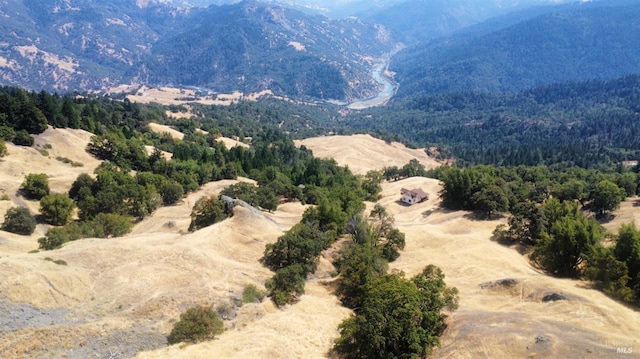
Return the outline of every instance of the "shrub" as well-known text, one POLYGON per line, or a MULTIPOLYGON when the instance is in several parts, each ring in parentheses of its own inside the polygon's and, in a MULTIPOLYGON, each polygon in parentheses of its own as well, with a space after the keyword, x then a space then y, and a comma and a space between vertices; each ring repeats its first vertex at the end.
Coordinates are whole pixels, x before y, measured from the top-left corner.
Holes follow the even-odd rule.
POLYGON ((5 141, 12 141, 12 140, 15 136, 15 130, 11 127, 5 126, 7 125, 0 125, 0 139, 4 140, 5 141))
POLYGON ((248 284, 244 289, 242 295, 242 299, 243 303, 259 303, 263 300, 266 295, 265 291, 258 289, 256 285, 252 284, 248 284))
POLYGON ((16 145, 23 146, 27 146, 29 147, 33 145, 34 141, 34 139, 27 131, 23 130, 20 130, 16 132, 14 138, 13 136, 12 142, 16 145))
POLYGON ((23 207, 15 207, 9 209, 5 215, 4 222, 0 228, 1 229, 8 232, 24 235, 29 235, 33 233, 35 229, 36 225, 36 220, 30 213, 28 209, 23 207))
POLYGON ((548 233, 543 233, 542 238, 536 245, 534 251, 530 257, 533 261, 541 266, 551 274, 563 277, 577 277, 582 274, 584 267, 583 262, 589 258, 595 248, 600 244, 604 231, 595 219, 585 217, 581 212, 577 212, 574 217, 568 216, 563 217, 553 223, 548 233))
POLYGON ((11 200, 10 199, 9 195, 5 193, 6 194, 2 194, 0 197, 0 200, 5 201, 11 200))
POLYGON ((63 260, 59 259, 57 260, 53 260, 53 259, 49 257, 45 257, 44 260, 52 262, 58 265, 67 265, 67 262, 63 260))
POLYGON ((165 181, 160 185, 159 190, 164 205, 171 205, 176 203, 182 198, 184 194, 184 190, 182 186, 175 181, 165 181))
POLYGON ((266 282, 266 286, 269 292, 269 295, 276 305, 280 307, 284 305, 296 302, 301 294, 304 294, 304 290, 306 275, 302 265, 298 264, 294 264, 278 270, 275 275, 266 282))
POLYGON ((270 211, 276 210, 279 203, 279 200, 273 188, 269 186, 259 187, 249 183, 239 182, 224 189, 221 194, 229 197, 242 200, 252 206, 261 208, 270 211))
POLYGON ((457 289, 446 287, 443 274, 437 267, 428 266, 418 275, 410 279, 404 278, 403 273, 387 274, 373 278, 363 287, 366 294, 362 304, 356 311, 356 315, 344 320, 339 326, 340 336, 335 342, 334 350, 343 358, 424 358, 434 346, 439 345, 439 337, 446 326, 444 310, 455 310, 457 306, 457 289))
POLYGON ((50 250, 58 248, 67 242, 79 239, 82 235, 82 230, 80 226, 74 223, 73 223, 64 227, 53 228, 49 229, 45 237, 38 238, 39 249, 50 250))
POLYGON ((216 312, 211 307, 197 306, 188 309, 180 315, 180 320, 174 324, 173 328, 167 339, 170 345, 181 342, 190 342, 195 343, 214 338, 216 335, 221 334, 224 330, 224 326, 222 321, 216 312))
POLYGON ((0 158, 6 156, 8 153, 6 145, 4 140, 0 139, 0 158))
POLYGON ((59 156, 55 159, 66 164, 70 164, 73 167, 83 167, 83 163, 74 161, 66 157, 63 157, 59 156))
POLYGON ((130 232, 133 226, 131 217, 110 213, 100 213, 91 221, 93 233, 86 233, 95 237, 105 238, 112 237, 120 237, 130 232))
POLYGON ((45 237, 38 238, 38 242, 41 249, 48 250, 58 248, 67 242, 77 240, 81 238, 90 237, 104 238, 121 236, 129 232, 133 226, 131 217, 124 216, 116 214, 109 214, 99 213, 93 220, 86 222, 73 222, 63 227, 50 228, 45 237))
POLYGON ((274 243, 265 245, 264 259, 264 263, 271 269, 275 271, 298 263, 303 268, 304 272, 303 276, 314 271, 318 263, 318 257, 322 251, 330 244, 330 240, 325 233, 321 231, 316 227, 303 223, 298 223, 283 235, 274 243))
POLYGON ((25 177, 25 181, 21 185, 20 189, 25 196, 30 199, 40 200, 50 192, 48 181, 48 176, 42 173, 40 174, 36 174, 30 173, 25 177))

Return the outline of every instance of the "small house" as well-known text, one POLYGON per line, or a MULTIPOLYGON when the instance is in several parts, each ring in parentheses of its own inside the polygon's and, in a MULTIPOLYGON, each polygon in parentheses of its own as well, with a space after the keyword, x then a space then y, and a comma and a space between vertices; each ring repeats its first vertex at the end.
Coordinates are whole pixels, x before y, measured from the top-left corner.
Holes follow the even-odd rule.
POLYGON ((403 188, 401 190, 401 201, 410 205, 422 202, 428 200, 428 194, 421 189, 416 189, 410 190, 403 188))

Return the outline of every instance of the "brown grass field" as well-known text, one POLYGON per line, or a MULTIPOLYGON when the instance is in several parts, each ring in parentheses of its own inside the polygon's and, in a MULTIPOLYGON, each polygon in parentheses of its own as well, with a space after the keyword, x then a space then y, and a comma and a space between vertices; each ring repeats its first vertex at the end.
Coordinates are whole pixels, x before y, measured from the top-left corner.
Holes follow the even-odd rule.
MULTIPOLYGON (((277 310, 269 300, 237 307, 237 316, 225 322, 226 331, 214 340, 198 344, 165 346, 165 338, 182 310, 193 304, 221 305, 239 296, 246 284, 262 285, 273 274, 259 263, 266 244, 273 242, 286 230, 299 221, 305 207, 297 203, 284 203, 273 213, 261 214, 239 207, 232 218, 193 233, 187 233, 192 205, 203 195, 214 195, 234 181, 210 182, 175 206, 163 207, 135 226, 131 234, 121 238, 79 240, 51 252, 27 253, 37 248, 37 239, 47 231, 41 224, 32 236, 20 236, 0 231, 0 358, 107 358, 114 352, 144 358, 327 358, 340 322, 350 314, 332 294, 331 264, 324 257, 319 270, 309 281, 299 303, 277 310), (57 265, 46 258, 65 261, 68 265, 57 265)), ((432 358, 616 358, 637 357, 640 352, 640 313, 613 300, 584 281, 552 278, 532 266, 523 254, 490 240, 493 229, 506 220, 478 221, 468 212, 443 210, 439 206, 439 182, 425 178, 413 178, 383 184, 381 203, 394 215, 398 228, 406 233, 407 246, 391 268, 413 276, 430 263, 443 268, 447 284, 459 288, 460 309, 450 314, 441 347, 433 352, 432 358), (428 201, 409 207, 398 203, 401 188, 421 188, 431 195, 428 201), (542 303, 542 297, 551 293, 563 294, 568 300, 542 303), (480 286, 481 284, 513 278, 513 285, 480 286), (617 347, 632 348, 633 354, 617 354, 617 347)), ((38 136, 36 149, 8 145, 9 155, 0 160, 0 191, 9 195, 10 201, 0 201, 0 216, 11 206, 26 205, 36 214, 39 205, 15 194, 27 173, 48 173, 53 191, 66 192, 79 173, 92 173, 99 162, 83 151, 91 134, 77 130, 50 129, 38 136), (72 167, 55 159, 58 155, 83 163, 84 167, 72 167), (36 150, 50 147, 46 156, 36 150)), ((357 173, 392 165, 401 166, 416 157, 429 168, 438 164, 421 152, 361 135, 324 137, 302 141, 318 156, 334 158, 357 173)), ((623 204, 608 228, 613 230, 638 216, 633 199, 623 204)))

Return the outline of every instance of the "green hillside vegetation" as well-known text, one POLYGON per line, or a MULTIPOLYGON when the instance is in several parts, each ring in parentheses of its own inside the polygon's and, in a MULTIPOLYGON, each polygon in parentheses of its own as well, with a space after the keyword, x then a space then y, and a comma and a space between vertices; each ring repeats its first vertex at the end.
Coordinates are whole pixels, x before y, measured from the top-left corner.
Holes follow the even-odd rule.
POLYGON ((394 58, 391 69, 397 73, 396 80, 402 84, 398 96, 409 96, 420 92, 437 93, 457 91, 500 92, 518 90, 557 82, 586 80, 595 78, 609 79, 640 72, 640 42, 635 35, 640 29, 636 20, 640 15, 640 6, 605 2, 599 2, 589 5, 576 7, 569 11, 551 12, 494 32, 475 36, 453 37, 420 45, 399 54, 394 58))
POLYGON ((373 90, 367 79, 369 68, 358 56, 364 53, 378 57, 392 48, 392 41, 377 39, 377 27, 349 19, 328 21, 320 17, 314 17, 289 9, 272 7, 266 8, 260 4, 249 1, 234 5, 204 9, 190 17, 189 25, 184 27, 180 32, 163 38, 155 44, 150 55, 143 61, 144 65, 131 71, 130 76, 141 75, 156 84, 178 84, 215 89, 220 92, 238 90, 249 92, 270 89, 276 93, 299 97, 311 97, 323 99, 342 99, 355 95, 348 83, 356 80, 366 86, 356 89, 356 93, 373 90), (291 41, 302 43, 306 47, 301 52, 290 45, 291 41), (342 66, 346 61, 350 65, 342 66))
POLYGON ((0 42, 8 45, 1 49, 2 56, 9 65, 4 68, 1 84, 64 92, 96 90, 104 90, 120 84, 145 82, 155 86, 197 86, 217 92, 239 91, 248 92, 270 89, 279 94, 326 99, 342 99, 368 96, 375 91, 375 84, 370 78, 370 64, 363 58, 378 57, 392 50, 396 42, 392 35, 376 26, 356 19, 329 19, 322 16, 308 14, 277 5, 251 1, 222 6, 179 8, 177 4, 168 2, 137 2, 129 0, 99 1, 85 1, 75 6, 40 0, 16 0, 4 5, 5 20, 1 25, 0 42), (295 49, 291 43, 303 44, 304 49, 295 49))
POLYGON ((397 100, 390 106, 366 110, 353 114, 349 125, 353 131, 367 130, 379 133, 382 138, 405 141, 419 147, 437 147, 441 157, 454 156, 460 165, 485 164, 516 166, 521 165, 555 165, 604 168, 629 160, 640 159, 640 143, 637 139, 640 132, 638 117, 640 96, 640 76, 634 75, 612 80, 592 80, 583 82, 556 84, 506 94, 484 94, 465 92, 442 94, 421 95, 402 100, 397 100))
MULTIPOLYGON (((384 321, 388 326, 376 331, 376 338, 387 347, 384 351, 398 355, 426 353, 436 344, 444 326, 443 308, 455 308, 455 290, 445 289, 442 272, 430 267, 421 275, 408 281, 398 274, 386 275, 386 262, 396 260, 404 246, 404 234, 393 227, 393 218, 382 206, 376 206, 367 220, 362 218, 365 198, 378 198, 382 173, 356 176, 333 160, 314 158, 309 150, 295 147, 290 137, 273 125, 255 125, 255 119, 248 116, 247 132, 252 135, 252 146, 227 149, 214 138, 227 127, 217 128, 215 118, 203 119, 211 133, 206 135, 196 131, 193 120, 176 120, 175 127, 189 130, 182 141, 148 132, 146 124, 154 118, 169 123, 162 108, 100 99, 60 97, 6 88, 3 94, 10 104, 18 99, 33 106, 32 111, 40 111, 42 126, 69 123, 95 132, 86 150, 104 161, 95 171, 95 177, 82 173, 71 186, 68 195, 59 194, 42 197, 41 206, 43 215, 53 227, 38 241, 42 249, 54 250, 67 242, 89 237, 123 236, 130 231, 134 222, 147 216, 162 204, 175 200, 175 191, 166 188, 180 187, 180 194, 193 191, 206 182, 243 175, 256 179, 258 186, 242 183, 228 187, 222 193, 268 210, 276 210, 279 200, 298 200, 306 204, 315 204, 304 212, 302 220, 273 243, 266 246, 263 262, 276 273, 265 284, 269 295, 278 306, 295 303, 304 290, 306 277, 316 270, 320 253, 347 233, 354 239, 346 248, 338 264, 342 278, 340 296, 346 305, 356 302, 365 304, 392 296, 404 296, 408 310, 420 316, 420 324, 415 330, 398 332, 396 327, 406 327, 414 321, 403 310, 390 312, 388 317, 366 319, 367 322, 384 321), (169 162, 157 151, 148 156, 144 149, 145 144, 173 150, 173 158, 169 162), (71 222, 69 215, 74 206, 79 209, 79 219, 71 222), (399 346, 394 345, 397 336, 411 335, 399 346), (360 250, 366 253, 366 267, 362 269, 360 250), (361 277, 359 270, 373 275, 361 277), (171 201, 162 196, 172 192, 171 201), (391 284, 378 286, 375 280, 391 284), (361 268, 355 273, 346 268, 361 268), (102 116, 108 110, 111 116, 102 116)), ((209 308, 195 307, 183 312, 168 338, 170 343, 210 339, 222 331, 222 322, 209 308)), ((197 230, 227 218, 233 212, 225 202, 215 198, 202 198, 194 206, 190 230, 197 230)), ((372 326, 361 326, 361 318, 366 318, 373 312, 364 309, 342 325, 346 328, 336 348, 337 353, 349 357, 351 350, 345 343, 354 342, 363 345, 361 338, 368 335, 372 326)), ((29 233, 35 228, 35 220, 24 208, 8 211, 3 229, 29 233)), ((8 120, 2 124, 11 131, 16 126, 8 120)), ((239 120, 232 129, 242 131, 239 120)), ((236 112, 235 119, 244 115, 236 112)))
MULTIPOLYGON (((265 249, 263 263, 275 272, 265 285, 270 298, 279 306, 294 304, 304 292, 306 277, 316 270, 320 254, 340 238, 347 240, 335 264, 338 277, 337 296, 356 313, 341 325, 335 352, 345 358, 363 350, 364 338, 374 338, 389 355, 425 355, 434 344, 444 328, 445 310, 455 308, 457 292, 444 284, 442 272, 429 266, 422 275, 408 279, 397 273, 387 274, 387 263, 399 257, 404 246, 404 234, 393 227, 393 218, 383 207, 375 206, 369 217, 364 217, 364 200, 378 198, 381 180, 428 174, 414 160, 401 168, 388 168, 381 172, 358 177, 329 159, 316 159, 308 149, 294 147, 292 137, 278 125, 318 124, 317 132, 332 126, 345 129, 345 118, 334 117, 331 106, 308 110, 271 101, 235 105, 231 107, 195 107, 201 118, 172 120, 166 117, 164 107, 89 97, 68 97, 4 88, 0 95, 5 99, 3 132, 30 129, 34 134, 45 126, 84 128, 95 133, 86 150, 105 161, 92 176, 81 174, 67 193, 72 203, 60 197, 60 205, 46 197, 43 206, 53 227, 39 241, 42 249, 55 249, 70 241, 84 238, 122 236, 130 231, 134 223, 164 204, 171 204, 208 182, 245 176, 254 179, 258 185, 235 185, 224 192, 267 210, 276 210, 280 201, 297 201, 315 205, 306 210, 301 221, 265 249), (371 308, 386 307, 390 296, 400 297, 408 310, 421 318, 419 326, 407 325, 405 311, 385 310, 383 314, 371 308), (147 124, 151 121, 169 124, 185 132, 183 141, 148 131, 147 124), (251 137, 251 147, 227 148, 215 138, 220 135, 251 137), (174 153, 172 160, 166 160, 158 150, 147 156, 145 144, 174 153), (76 206, 80 219, 69 222, 67 210, 76 206), (42 113, 35 117, 19 117, 22 110, 42 113), (25 120, 15 125, 10 119, 31 118, 37 125, 25 120), (400 346, 392 344, 399 338, 404 338, 400 346), (205 128, 207 135, 195 130, 205 128)), ((534 263, 553 275, 591 278, 606 292, 632 304, 638 301, 635 244, 637 230, 628 226, 620 230, 614 248, 603 245, 604 232, 589 212, 606 219, 625 197, 638 193, 638 175, 634 170, 611 165, 612 158, 597 159, 590 170, 569 165, 584 159, 584 152, 564 152, 568 160, 552 166, 506 166, 445 167, 429 172, 443 182, 442 202, 448 207, 476 211, 481 218, 509 215, 508 226, 497 228, 495 236, 501 243, 532 246, 534 263)), ((505 119, 536 117, 545 114, 559 119, 556 132, 543 132, 545 126, 521 128, 517 131, 532 135, 531 143, 541 147, 549 142, 540 141, 544 133, 563 134, 558 128, 581 129, 576 113, 603 118, 595 136, 573 131, 575 141, 589 141, 599 147, 606 139, 618 145, 617 150, 633 153, 635 142, 616 126, 612 113, 618 113, 621 122, 633 133, 638 77, 615 80, 549 86, 513 94, 475 96, 462 94, 423 96, 385 108, 361 112, 353 127, 364 124, 369 113, 380 117, 379 125, 389 125, 390 111, 397 109, 396 119, 429 119, 425 112, 440 116, 439 131, 460 131, 460 138, 477 135, 462 121, 445 122, 477 111, 476 120, 497 118, 495 108, 502 110, 505 119)), ((221 202, 205 198, 193 212, 193 231, 224 219, 230 214, 221 202)), ((489 158, 490 150, 482 146, 476 149, 480 158, 489 158)), ((17 224, 31 222, 33 216, 25 212, 17 224)), ((514 147, 521 146, 524 136, 514 138, 514 147)), ((494 141, 502 127, 493 125, 494 141)), ((557 144, 561 137, 548 139, 557 144)))
POLYGON ((19 70, 6 68, 7 72, 3 83, 35 89, 44 89, 61 91, 82 90, 103 86, 106 81, 119 81, 132 63, 137 62, 159 35, 163 34, 162 26, 157 26, 162 19, 167 25, 177 25, 176 21, 162 16, 170 14, 171 8, 158 4, 143 8, 129 0, 116 0, 107 2, 85 1, 74 10, 68 9, 55 2, 40 0, 17 0, 3 5, 3 11, 6 15, 2 25, 2 41, 15 46, 26 46, 35 45, 41 50, 58 56, 64 61, 73 58, 77 71, 61 71, 49 63, 41 53, 32 60, 20 56, 18 51, 2 51, 5 57, 17 63, 27 62, 30 66, 20 66, 19 70), (127 19, 119 24, 117 19, 127 19))
POLYGON ((440 195, 446 208, 460 208, 477 211, 482 217, 494 215, 500 212, 508 214, 508 224, 498 226, 494 232, 494 240, 506 245, 517 245, 532 249, 530 261, 554 276, 592 279, 607 293, 629 303, 640 303, 640 287, 638 283, 638 250, 640 243, 640 233, 633 224, 624 225, 614 237, 614 246, 604 244, 605 231, 597 219, 606 220, 610 212, 616 209, 625 197, 637 195, 640 182, 637 173, 629 171, 615 172, 605 172, 575 168, 554 171, 548 167, 500 167, 476 166, 463 169, 452 167, 443 167, 431 173, 444 183, 440 195))
POLYGON ((415 0, 400 2, 365 19, 383 25, 401 34, 408 41, 423 41, 449 35, 466 27, 484 20, 491 16, 496 16, 513 8, 509 5, 503 8, 498 7, 495 2, 489 1, 441 0, 415 0))

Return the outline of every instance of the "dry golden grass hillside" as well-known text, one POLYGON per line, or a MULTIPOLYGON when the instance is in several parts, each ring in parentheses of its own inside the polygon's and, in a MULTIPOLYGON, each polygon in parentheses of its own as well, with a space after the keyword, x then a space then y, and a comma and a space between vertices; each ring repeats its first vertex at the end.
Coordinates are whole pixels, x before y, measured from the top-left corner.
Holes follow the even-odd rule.
POLYGON ((409 275, 415 275, 428 264, 435 264, 445 272, 447 284, 458 288, 460 292, 460 308, 450 316, 448 328, 442 338, 442 348, 434 352, 434 357, 447 358, 582 358, 587 357, 600 358, 617 356, 617 344, 639 345, 640 331, 640 313, 616 302, 599 291, 591 289, 589 282, 553 278, 532 267, 525 257, 512 248, 508 248, 490 240, 493 229, 505 220, 479 221, 467 212, 441 210, 438 206, 438 199, 431 198, 426 202, 409 207, 398 203, 400 189, 420 187, 432 194, 437 193, 441 186, 433 179, 411 178, 394 183, 385 183, 382 202, 395 216, 396 224, 407 236, 407 245, 399 259, 392 264, 392 268, 404 271, 409 275), (565 296, 566 300, 543 302, 543 297, 555 293, 565 296))
POLYGON ((274 96, 270 90, 265 90, 258 92, 245 94, 238 91, 229 94, 203 95, 197 94, 195 90, 189 89, 166 87, 161 87, 157 88, 144 86, 123 85, 118 87, 111 89, 110 93, 129 92, 136 92, 126 96, 131 102, 144 103, 157 103, 165 105, 187 105, 191 103, 198 103, 206 105, 218 105, 227 106, 240 101, 255 101, 264 96, 274 96))
MULTIPOLYGON (((174 129, 169 126, 150 122, 148 126, 150 130, 159 134, 169 134, 172 138, 181 140, 184 138, 184 134, 174 129)), ((231 148, 236 146, 249 147, 247 144, 237 140, 225 137, 221 137, 217 140, 224 143, 227 148, 231 148)), ((200 131, 204 133, 201 129, 200 131)))
MULTIPOLYGON (((37 214, 39 210, 39 201, 30 201, 19 195, 18 191, 26 176, 31 173, 47 173, 51 192, 58 193, 66 193, 79 174, 84 173, 92 173, 100 162, 85 151, 92 134, 82 130, 48 128, 45 132, 35 137, 34 147, 16 146, 10 143, 6 143, 8 155, 0 159, 0 195, 6 194, 10 199, 0 201, 0 218, 4 219, 4 215, 9 208, 17 206, 27 207, 33 214, 37 214), (65 159, 72 163, 61 162, 65 159)), ((0 256, 16 251, 23 252, 37 248, 37 243, 33 241, 26 241, 23 237, 0 232, 0 256)), ((45 234, 46 228, 38 226, 33 236, 37 238, 45 234)))
POLYGON ((438 167, 439 163, 427 155, 424 149, 410 149, 397 142, 389 143, 368 135, 341 136, 337 135, 311 138, 295 142, 297 146, 303 145, 312 150, 315 157, 335 159, 338 164, 348 166, 353 173, 364 174, 370 170, 381 170, 385 167, 397 166, 401 167, 411 160, 416 159, 428 169, 438 167))
MULTIPOLYGON (((260 213, 237 206, 234 217, 192 233, 187 232, 191 207, 200 196, 218 195, 219 191, 236 181, 227 180, 207 184, 176 205, 161 208, 135 226, 131 234, 121 238, 79 240, 54 251, 30 253, 46 229, 41 227, 29 238, 0 232, 0 358, 105 358, 120 352, 124 357, 161 358, 327 358, 341 321, 350 314, 331 293, 331 267, 324 257, 320 271, 309 280, 299 303, 280 310, 267 301, 242 305, 225 324, 227 330, 214 340, 195 345, 166 346, 166 336, 182 310, 194 304, 225 305, 238 298, 246 284, 261 286, 273 274, 259 263, 265 247, 301 219, 305 207, 298 203, 284 203, 273 213, 260 213), (63 260, 67 265, 56 264, 52 260, 63 260)), ((433 353, 434 358, 607 358, 633 357, 640 349, 640 314, 591 288, 588 282, 551 278, 530 265, 524 255, 490 240, 492 229, 506 220, 478 221, 468 212, 441 210, 437 196, 441 184, 428 178, 412 178, 384 184, 380 202, 394 215, 398 228, 406 233, 407 246, 391 267, 412 276, 431 263, 444 270, 446 282, 460 290, 460 308, 448 318, 449 325, 442 338, 442 347, 433 353), (402 188, 421 188, 431 195, 428 201, 409 207, 398 202, 402 188), (617 346, 633 347, 634 355, 616 355, 617 346), (555 292, 567 300, 543 302, 541 298, 555 292)), ((79 130, 49 130, 37 138, 38 148, 51 144, 46 157, 34 149, 9 146, 10 155, 0 161, 0 186, 12 199, 0 202, 0 216, 8 207, 25 202, 15 194, 25 174, 32 172, 48 173, 56 191, 65 192, 79 173, 92 172, 98 162, 83 151, 90 135, 79 130), (77 169, 54 159, 60 155, 85 164, 77 169)), ((319 156, 332 157, 360 173, 386 166, 401 166, 415 157, 430 168, 436 163, 397 144, 389 145, 367 136, 332 136, 302 142, 319 156)), ((616 218, 635 218, 633 202, 624 203, 616 218)), ((31 209, 38 204, 28 203, 31 209)))

